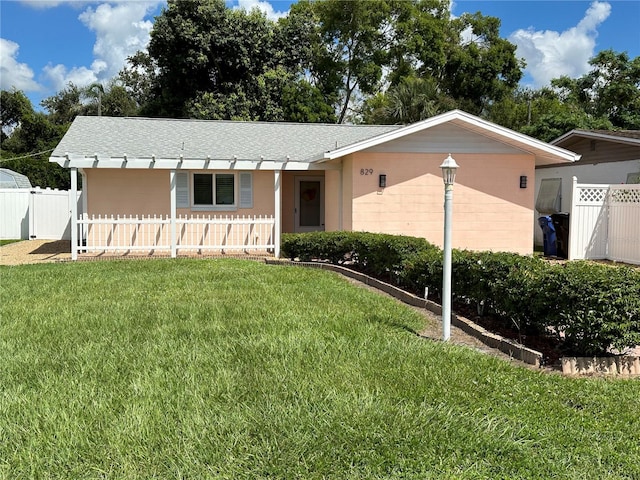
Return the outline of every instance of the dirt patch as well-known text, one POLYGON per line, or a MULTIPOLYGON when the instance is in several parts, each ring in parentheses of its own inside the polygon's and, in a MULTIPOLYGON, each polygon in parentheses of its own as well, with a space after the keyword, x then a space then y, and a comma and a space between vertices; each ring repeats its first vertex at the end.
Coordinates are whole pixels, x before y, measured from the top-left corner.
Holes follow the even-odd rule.
POLYGON ((71 245, 70 241, 64 240, 27 240, 19 242, 11 243, 0 247, 0 265, 15 265, 67 261, 71 259, 71 245))

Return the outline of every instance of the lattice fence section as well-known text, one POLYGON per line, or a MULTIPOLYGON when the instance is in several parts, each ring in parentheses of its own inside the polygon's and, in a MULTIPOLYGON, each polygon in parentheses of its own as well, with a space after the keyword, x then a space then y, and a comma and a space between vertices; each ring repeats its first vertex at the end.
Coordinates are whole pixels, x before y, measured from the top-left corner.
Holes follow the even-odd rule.
POLYGON ((578 202, 585 204, 601 204, 606 200, 609 190, 609 186, 582 186, 578 185, 578 202))
POLYGON ((610 191, 610 196, 609 198, 611 202, 624 203, 636 204, 640 204, 640 185, 636 186, 612 187, 610 191))

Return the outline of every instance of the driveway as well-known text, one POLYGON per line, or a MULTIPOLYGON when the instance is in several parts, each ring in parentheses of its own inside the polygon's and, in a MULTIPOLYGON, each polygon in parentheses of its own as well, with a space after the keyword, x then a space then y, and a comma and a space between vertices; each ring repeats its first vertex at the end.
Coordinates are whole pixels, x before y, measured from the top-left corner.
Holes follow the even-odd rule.
POLYGON ((71 245, 70 241, 62 240, 26 240, 9 244, 0 247, 0 265, 15 265, 53 262, 68 261, 71 257, 71 245))

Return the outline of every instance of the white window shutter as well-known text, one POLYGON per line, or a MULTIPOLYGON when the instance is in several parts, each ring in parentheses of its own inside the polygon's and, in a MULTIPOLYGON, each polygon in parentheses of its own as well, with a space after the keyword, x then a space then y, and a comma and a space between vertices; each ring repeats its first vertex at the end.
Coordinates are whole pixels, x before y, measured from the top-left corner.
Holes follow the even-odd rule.
POLYGON ((176 172, 176 192, 177 208, 189 208, 189 195, 188 176, 189 176, 187 172, 176 172))
POLYGON ((253 199, 252 176, 252 172, 239 172, 240 195, 239 204, 239 208, 253 208, 253 199))

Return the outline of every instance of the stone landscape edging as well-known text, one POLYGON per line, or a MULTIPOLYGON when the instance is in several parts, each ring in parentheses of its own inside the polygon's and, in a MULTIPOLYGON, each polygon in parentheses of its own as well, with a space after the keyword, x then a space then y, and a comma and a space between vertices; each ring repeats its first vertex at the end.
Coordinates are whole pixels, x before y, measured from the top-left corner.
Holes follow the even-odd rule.
MULTIPOLYGON (((265 259, 266 264, 301 266, 329 270, 359 281, 365 284, 382 291, 405 303, 415 307, 424 308, 437 315, 442 315, 442 307, 438 304, 407 292, 399 288, 364 274, 342 266, 327 263, 315 262, 306 262, 277 259, 265 259)), ((537 367, 542 367, 544 357, 542 353, 529 348, 494 333, 490 332, 466 318, 452 312, 452 324, 480 341, 489 347, 497 349, 515 359, 537 367)))

